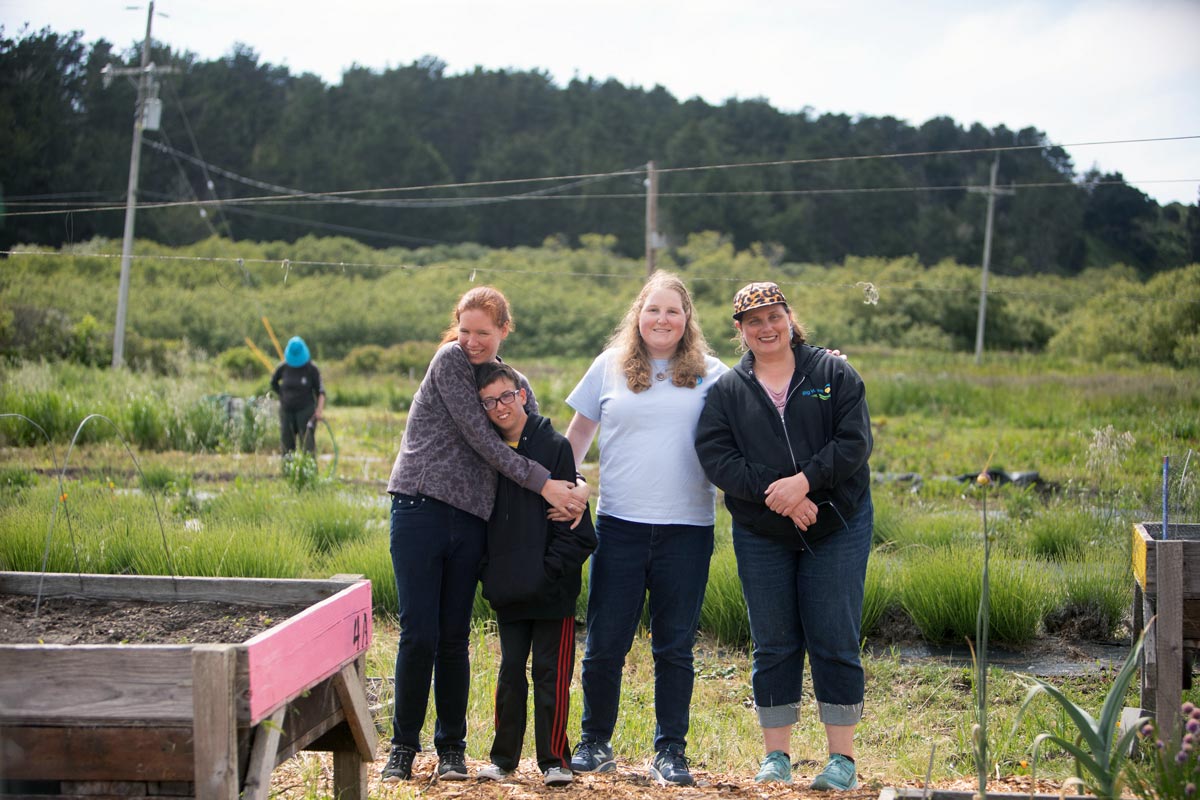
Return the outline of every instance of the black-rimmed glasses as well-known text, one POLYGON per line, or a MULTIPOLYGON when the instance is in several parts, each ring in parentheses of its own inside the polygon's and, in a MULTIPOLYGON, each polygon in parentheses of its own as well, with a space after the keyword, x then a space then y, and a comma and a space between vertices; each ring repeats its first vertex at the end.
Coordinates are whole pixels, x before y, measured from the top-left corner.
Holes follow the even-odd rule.
POLYGON ((485 410, 489 411, 494 409, 499 402, 505 405, 511 405, 517 398, 519 394, 519 390, 509 390, 502 393, 497 397, 490 397, 481 399, 481 404, 485 410))

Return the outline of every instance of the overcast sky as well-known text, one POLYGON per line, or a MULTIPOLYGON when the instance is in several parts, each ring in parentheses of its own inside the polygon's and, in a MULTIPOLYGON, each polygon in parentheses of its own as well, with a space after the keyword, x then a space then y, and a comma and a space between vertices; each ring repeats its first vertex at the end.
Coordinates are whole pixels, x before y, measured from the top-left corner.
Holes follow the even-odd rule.
MULTIPOLYGON (((437 56, 452 75, 479 67, 545 70, 562 86, 573 77, 616 80, 648 89, 660 84, 682 101, 695 96, 717 105, 730 98, 764 98, 781 110, 893 116, 915 125, 944 114, 962 125, 1037 127, 1057 144, 1200 136, 1200 0, 1029 0, 1025 2, 948 0, 497 0, 157 0, 153 38, 208 60, 228 54, 236 41, 249 45, 266 61, 339 83, 344 69, 354 64, 377 69, 406 65, 425 55, 437 56)), ((1078 174, 1093 166, 1117 172, 1159 201, 1196 203, 1200 182, 1200 137, 1178 141, 1068 147, 1078 174)), ((135 7, 122 0, 0 0, 0 21, 6 37, 17 37, 25 23, 62 32, 81 30, 87 43, 103 37, 122 49, 138 44, 145 32, 147 2, 135 7)))

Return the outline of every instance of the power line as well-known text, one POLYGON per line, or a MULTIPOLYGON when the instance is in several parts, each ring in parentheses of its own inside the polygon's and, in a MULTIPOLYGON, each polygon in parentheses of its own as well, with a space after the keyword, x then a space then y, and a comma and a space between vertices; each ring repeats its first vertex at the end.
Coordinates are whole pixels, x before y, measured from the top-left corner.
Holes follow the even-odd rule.
POLYGON ((886 159, 988 153, 998 153, 1031 150, 1059 149, 1093 146, 1146 143, 1200 139, 1200 135, 1186 135, 1180 136, 1068 143, 1064 144, 1048 143, 1025 145, 994 146, 981 148, 966 148, 938 151, 917 151, 901 153, 821 157, 802 159, 794 159, 688 167, 666 168, 660 172, 678 172, 708 169, 730 169, 746 167, 785 166, 865 160, 886 159))
MULTIPOLYGON (((292 198, 318 204, 323 202, 378 207, 431 208, 468 206, 512 201, 550 195, 574 187, 606 179, 615 175, 631 174, 631 170, 587 176, 559 186, 516 194, 482 197, 463 197, 410 199, 391 199, 371 200, 343 196, 338 193, 313 192, 274 184, 242 176, 232 171, 208 163, 197 157, 181 152, 167 144, 147 140, 147 145, 159 151, 195 164, 203 170, 212 172, 237 182, 292 198)), ((226 202, 279 202, 281 198, 272 196, 253 198, 231 198, 226 202)))
MULTIPOLYGON (((851 187, 841 188, 707 191, 687 192, 658 192, 658 198, 677 198, 840 195, 962 191, 978 187, 974 184, 888 187, 851 187)), ((1200 178, 1142 179, 1073 182, 1065 181, 1011 183, 1005 188, 1022 189, 1072 188, 1084 190, 1103 186, 1127 186, 1135 184, 1200 183, 1200 178)), ((598 193, 563 195, 513 195, 480 199, 510 201, 644 199, 644 192, 625 193, 598 193)), ((274 196, 270 197, 226 199, 220 203, 227 211, 238 205, 282 205, 302 201, 306 205, 344 202, 336 198, 282 198, 274 196)), ((7 216, 37 216, 75 212, 82 213, 121 210, 122 206, 108 205, 88 207, 82 206, 64 210, 8 212, 7 216)), ((140 204, 141 209, 156 209, 211 205, 213 201, 196 200, 140 204)), ((365 204, 376 205, 381 201, 357 201, 365 204)), ((450 205, 429 205, 438 208, 455 207, 450 205)), ((13 203, 20 206, 35 205, 31 203, 13 203)), ((463 203, 464 207, 480 203, 463 203)))
POLYGON ((353 233, 401 242, 406 242, 422 244, 446 244, 440 240, 417 237, 320 221, 241 208, 231 205, 226 205, 225 212, 248 216, 298 224, 345 233, 353 233))
MULTIPOLYGON (((667 168, 658 168, 659 173, 813 164, 853 161, 990 153, 1121 144, 1146 143, 1200 139, 1200 135, 1179 136, 1097 141, 1059 144, 1053 143, 965 148, 950 150, 836 156, 667 168)), ((535 177, 378 188, 315 192, 298 190, 267 184, 268 190, 301 198, 335 198, 356 195, 390 192, 406 192, 508 185, 523 183, 607 178, 645 174, 645 166, 616 171, 556 176, 535 177)), ((279 201, 278 195, 238 198, 239 203, 279 201)), ((1195 179, 1168 179, 1168 182, 1190 182, 1195 179)), ((1164 181, 1131 181, 1127 179, 1123 183, 1147 183, 1164 181)), ((589 200, 597 195, 583 195, 589 200)), ((191 158, 184 153, 180 157, 191 158)), ((847 192, 859 190, 843 189, 847 192)))

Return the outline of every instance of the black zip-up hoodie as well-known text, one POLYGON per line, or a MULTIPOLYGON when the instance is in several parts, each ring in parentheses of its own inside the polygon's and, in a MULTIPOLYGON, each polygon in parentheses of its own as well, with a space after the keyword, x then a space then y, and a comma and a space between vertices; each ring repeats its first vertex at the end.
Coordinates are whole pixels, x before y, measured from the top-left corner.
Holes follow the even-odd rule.
MULTIPOLYGON (((585 511, 578 526, 573 531, 569 522, 552 522, 546 518, 548 506, 540 495, 501 475, 495 505, 487 527, 487 550, 482 573, 483 593, 496 611, 500 622, 525 619, 558 619, 574 615, 581 586, 581 567, 597 543, 589 508, 585 511)), ((570 443, 554 430, 549 420, 532 413, 525 424, 516 452, 546 467, 552 479, 575 481, 576 467, 570 443)))
POLYGON ((710 389, 697 427, 696 450, 708 478, 725 493, 725 503, 735 521, 752 532, 781 540, 800 550, 842 528, 870 490, 868 458, 873 447, 863 380, 845 360, 811 345, 793 345, 796 365, 782 417, 754 375, 754 354, 748 353, 710 389), (777 479, 804 472, 810 484, 809 496, 818 506, 818 520, 802 533, 789 519, 770 510, 765 503, 766 488, 777 479))

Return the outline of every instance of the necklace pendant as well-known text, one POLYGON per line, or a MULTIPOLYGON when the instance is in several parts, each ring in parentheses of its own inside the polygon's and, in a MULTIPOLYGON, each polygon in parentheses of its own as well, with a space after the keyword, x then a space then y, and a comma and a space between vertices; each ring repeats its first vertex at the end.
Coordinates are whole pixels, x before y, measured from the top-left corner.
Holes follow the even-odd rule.
POLYGON ((666 379, 666 375, 665 371, 660 371, 655 374, 655 380, 662 381, 666 379))

